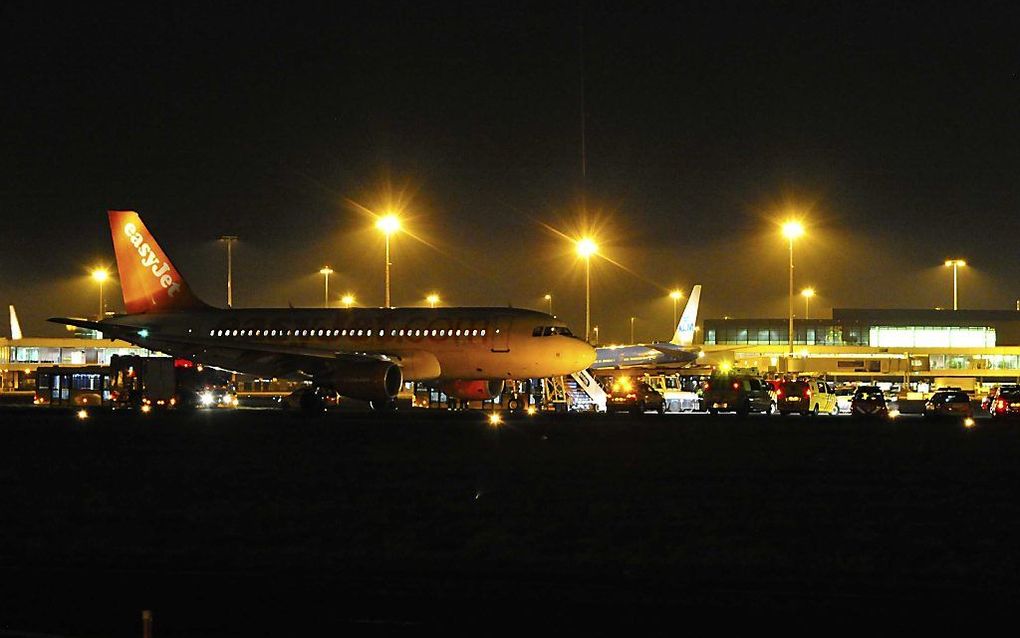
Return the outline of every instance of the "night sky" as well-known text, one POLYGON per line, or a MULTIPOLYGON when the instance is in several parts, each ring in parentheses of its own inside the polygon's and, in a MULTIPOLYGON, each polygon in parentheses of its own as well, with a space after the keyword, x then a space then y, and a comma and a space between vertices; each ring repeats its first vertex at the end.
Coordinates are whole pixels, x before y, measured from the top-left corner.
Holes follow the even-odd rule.
MULTIPOLYGON (((1013 308, 1019 295, 1020 54, 1011 4, 820 3, 629 3, 624 8, 592 3, 372 3, 321 12, 288 4, 284 10, 237 3, 216 8, 132 3, 116 6, 10 3, 0 6, 3 98, 0 102, 0 303, 17 305, 27 335, 59 334, 62 329, 42 323, 45 316, 95 314, 98 293, 86 274, 94 264, 114 264, 105 209, 137 209, 198 294, 216 305, 225 302, 225 251, 215 237, 235 233, 235 307, 322 304, 322 265, 335 268, 332 292, 353 291, 364 304, 382 304, 382 239, 359 205, 375 211, 400 204, 410 233, 394 240, 394 304, 420 304, 433 289, 449 304, 545 307, 541 297, 551 291, 556 313, 583 331, 583 267, 552 228, 572 236, 591 227, 609 260, 593 262, 593 319, 607 341, 627 340, 629 316, 636 316, 638 339, 670 337, 670 287, 704 283, 702 317, 786 315, 786 248, 775 224, 793 210, 804 218, 809 233, 797 246, 797 283, 818 289, 811 313, 827 316, 831 307, 928 307, 951 305, 951 278, 942 261, 959 255, 972 265, 961 273, 961 307, 1013 308), (581 29, 582 21, 588 179, 581 178, 581 29)), ((108 296, 119 310, 119 289, 111 285, 108 296)))

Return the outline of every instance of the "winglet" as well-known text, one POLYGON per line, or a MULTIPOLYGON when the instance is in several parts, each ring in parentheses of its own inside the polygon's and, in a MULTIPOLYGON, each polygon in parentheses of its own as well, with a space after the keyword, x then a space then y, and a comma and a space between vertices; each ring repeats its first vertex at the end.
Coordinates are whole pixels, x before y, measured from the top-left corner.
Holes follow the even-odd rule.
POLYGON ((700 284, 694 286, 678 324, 674 335, 670 343, 684 347, 690 346, 693 344, 702 287, 700 284))
POLYGON ((125 309, 130 314, 146 312, 176 311, 208 307, 195 296, 179 272, 171 263, 135 211, 112 211, 108 211, 113 242, 116 255, 125 309))

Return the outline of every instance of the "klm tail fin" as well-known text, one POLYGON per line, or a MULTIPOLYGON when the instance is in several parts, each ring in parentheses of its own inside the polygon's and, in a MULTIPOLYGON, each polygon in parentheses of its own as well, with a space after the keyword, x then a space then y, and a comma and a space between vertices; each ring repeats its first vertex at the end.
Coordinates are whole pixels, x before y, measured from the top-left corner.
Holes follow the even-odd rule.
POLYGON ((11 340, 19 340, 23 337, 19 321, 15 309, 14 305, 9 305, 11 340))
POLYGON ((172 264, 143 223, 136 211, 111 211, 109 218, 125 307, 128 313, 172 311, 206 308, 205 304, 195 296, 179 272, 172 264))
POLYGON ((695 285, 692 290, 684 310, 681 316, 674 335, 670 342, 675 345, 686 347, 693 344, 702 285, 695 285))

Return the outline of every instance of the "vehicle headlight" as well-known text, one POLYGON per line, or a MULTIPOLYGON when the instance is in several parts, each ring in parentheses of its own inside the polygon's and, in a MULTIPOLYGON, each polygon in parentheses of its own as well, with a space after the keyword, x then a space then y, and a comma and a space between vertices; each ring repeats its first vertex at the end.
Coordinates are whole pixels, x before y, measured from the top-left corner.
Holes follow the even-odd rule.
POLYGON ((212 392, 206 391, 199 394, 199 401, 201 405, 206 407, 214 405, 215 401, 215 398, 212 392))

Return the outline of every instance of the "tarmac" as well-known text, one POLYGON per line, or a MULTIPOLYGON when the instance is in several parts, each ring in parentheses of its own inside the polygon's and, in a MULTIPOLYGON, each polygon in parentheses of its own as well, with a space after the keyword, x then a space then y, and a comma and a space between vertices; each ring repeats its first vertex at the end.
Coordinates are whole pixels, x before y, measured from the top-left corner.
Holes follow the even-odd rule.
POLYGON ((221 410, 175 413, 92 412, 82 420, 71 410, 2 406, 0 429, 0 635, 139 635, 141 610, 153 611, 157 636, 274 635, 333 630, 359 634, 431 633, 438 629, 495 633, 535 629, 630 631, 665 626, 679 632, 701 624, 744 629, 779 622, 789 631, 858 627, 971 627, 1010 612, 1018 588, 1020 521, 1020 424, 979 420, 975 427, 906 417, 892 421, 861 421, 847 417, 522 415, 493 428, 484 413, 413 410, 389 414, 331 413, 312 419, 274 410, 221 410))

